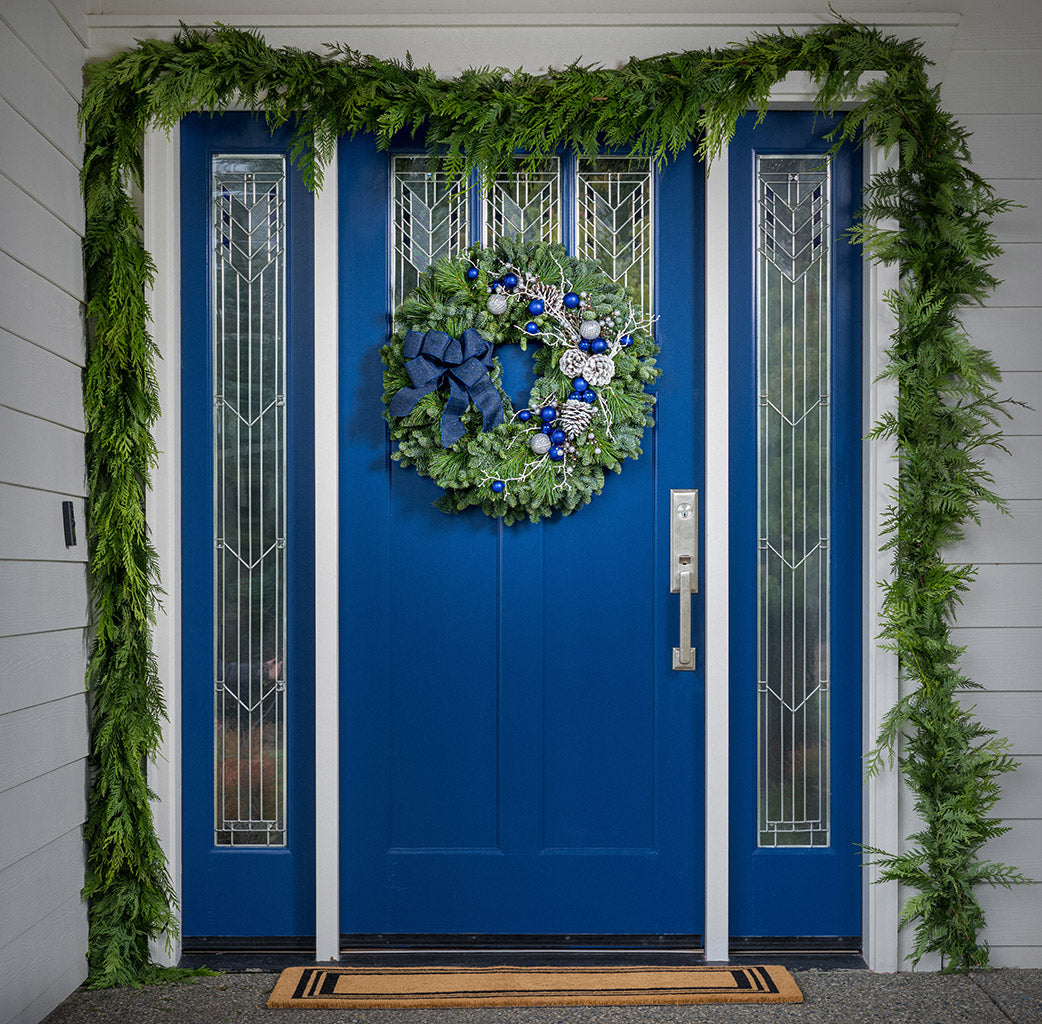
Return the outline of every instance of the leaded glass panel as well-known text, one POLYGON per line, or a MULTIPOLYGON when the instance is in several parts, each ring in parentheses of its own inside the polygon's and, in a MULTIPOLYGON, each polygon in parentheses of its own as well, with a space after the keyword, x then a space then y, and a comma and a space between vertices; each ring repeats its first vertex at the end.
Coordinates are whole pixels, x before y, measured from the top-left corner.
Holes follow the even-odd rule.
POLYGON ((555 156, 535 169, 523 168, 498 175, 487 192, 485 203, 485 245, 491 245, 501 237, 519 238, 525 243, 561 241, 560 176, 560 161, 555 156))
POLYGON ((652 310, 653 188, 653 177, 650 161, 645 158, 621 156, 606 156, 593 159, 579 159, 576 186, 576 256, 597 263, 608 276, 626 286, 633 300, 646 310, 652 310))
POLYGON ((282 155, 217 156, 212 161, 213 264, 214 544, 215 842, 219 845, 284 845, 286 840, 286 476, 285 323, 286 239, 285 167, 282 155))
POLYGON ((420 275, 429 265, 446 256, 453 256, 464 250, 468 242, 467 188, 449 178, 437 158, 410 155, 393 157, 393 207, 392 308, 396 308, 417 285, 420 275))
POLYGON ((761 846, 821 846, 829 843, 829 500, 830 418, 829 395, 829 173, 820 156, 759 156, 757 168, 758 500, 758 783, 759 841, 761 846))

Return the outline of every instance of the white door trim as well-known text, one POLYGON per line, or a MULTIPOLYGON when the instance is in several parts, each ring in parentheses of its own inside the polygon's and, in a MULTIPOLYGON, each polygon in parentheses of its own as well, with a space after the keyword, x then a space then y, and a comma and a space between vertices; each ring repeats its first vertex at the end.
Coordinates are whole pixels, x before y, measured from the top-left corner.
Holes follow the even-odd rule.
MULTIPOLYGON (((181 898, 180 542, 180 152, 178 132, 153 129, 145 135, 144 243, 156 262, 157 276, 148 298, 155 318, 154 337, 162 358, 156 366, 163 412, 156 429, 159 456, 146 506, 166 595, 155 625, 155 648, 168 716, 159 758, 150 767, 157 827, 176 895, 181 898)), ((728 958, 728 828, 726 800, 728 769, 728 669, 727 346, 717 340, 727 338, 727 154, 715 160, 706 187, 706 492, 705 496, 706 634, 706 956, 713 961, 728 958)), ((339 864, 338 773, 322 766, 338 763, 338 678, 337 351, 337 179, 335 162, 315 203, 315 367, 316 485, 316 643, 320 656, 316 658, 316 958, 335 959, 339 948, 338 893, 339 864)), ((882 716, 898 699, 896 658, 878 647, 881 596, 877 582, 887 577, 889 557, 879 553, 880 526, 897 468, 891 447, 877 440, 864 446, 864 749, 873 747, 882 716)), ((897 401, 892 383, 877 380, 894 319, 882 296, 896 284, 896 270, 866 264, 864 279, 864 431, 897 401)), ((879 870, 864 871, 864 955, 871 970, 898 970, 896 886, 871 885, 879 870)), ((865 784, 865 844, 898 849, 898 772, 890 768, 865 784)), ((865 177, 884 166, 884 153, 871 143, 865 147, 865 177)), ((153 952, 159 962, 175 963, 181 949, 176 939, 168 950, 158 945, 153 952)), ((812 95, 798 95, 790 85, 783 96, 786 107, 812 101, 812 95)))

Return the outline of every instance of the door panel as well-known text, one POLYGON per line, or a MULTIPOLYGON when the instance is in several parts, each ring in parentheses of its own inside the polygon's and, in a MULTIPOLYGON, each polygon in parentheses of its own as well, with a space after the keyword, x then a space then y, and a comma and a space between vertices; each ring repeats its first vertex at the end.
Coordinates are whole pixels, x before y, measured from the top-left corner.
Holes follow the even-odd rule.
POLYGON ((352 935, 699 933, 702 913, 701 673, 672 673, 671 652, 677 638, 677 599, 668 595, 668 489, 697 486, 701 477, 701 179, 693 159, 679 160, 658 182, 660 344, 663 349, 656 428, 646 436, 644 456, 607 482, 603 494, 573 517, 507 528, 475 511, 449 517, 430 507, 438 490, 392 461, 381 414, 379 348, 388 333, 388 159, 364 139, 341 143, 342 492, 342 930, 352 935))
POLYGON ((251 157, 288 152, 291 129, 269 135, 263 119, 248 114, 188 115, 181 124, 182 222, 182 538, 183 933, 186 938, 232 936, 305 936, 314 934, 314 777, 313 342, 313 217, 311 196, 288 160, 280 160, 283 193, 251 157), (214 178, 213 157, 227 154, 227 178, 214 178))
POLYGON ((860 203, 860 152, 845 147, 826 171, 816 157, 830 148, 823 137, 836 122, 811 114, 774 112, 755 130, 750 115, 741 121, 730 149, 731 235, 731 440, 731 935, 736 936, 829 936, 849 939, 861 935, 861 648, 861 252, 842 237, 860 203), (758 157, 802 156, 806 185, 771 179, 770 201, 756 191, 758 157), (804 273, 818 260, 817 245, 828 251, 827 275, 804 273), (830 350, 819 344, 818 314, 829 330, 830 350), (819 230, 820 217, 830 217, 827 233, 819 230), (771 249, 758 264, 758 244, 771 249), (776 295, 770 274, 785 286, 776 295))

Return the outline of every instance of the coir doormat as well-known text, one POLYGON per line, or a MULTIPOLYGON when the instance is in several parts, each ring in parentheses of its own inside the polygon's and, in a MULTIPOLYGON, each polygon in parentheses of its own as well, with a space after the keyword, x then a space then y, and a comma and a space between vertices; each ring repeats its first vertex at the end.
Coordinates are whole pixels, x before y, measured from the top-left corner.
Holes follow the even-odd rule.
POLYGON ((658 967, 654 966, 592 967, 500 967, 472 968, 424 967, 407 968, 297 967, 284 970, 266 1005, 273 1008, 395 1008, 560 1006, 567 1005, 667 1005, 711 1003, 759 1003, 802 1002, 802 993, 785 967, 769 966, 724 966, 658 967))

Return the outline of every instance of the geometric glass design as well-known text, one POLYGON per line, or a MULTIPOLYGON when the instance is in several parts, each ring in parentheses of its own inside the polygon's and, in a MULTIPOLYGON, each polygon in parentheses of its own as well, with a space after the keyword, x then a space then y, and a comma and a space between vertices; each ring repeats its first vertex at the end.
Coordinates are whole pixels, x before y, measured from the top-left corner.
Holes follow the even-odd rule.
POLYGON ((760 846, 824 846, 829 844, 829 677, 830 673, 829 570, 830 477, 829 334, 829 171, 821 156, 762 156, 758 156, 756 210, 757 234, 758 458, 758 822, 760 846))
POLYGON ((561 242, 561 215, 559 193, 559 159, 553 156, 536 169, 504 173, 497 176, 485 196, 485 245, 491 245, 500 237, 517 238, 526 243, 545 242, 561 242))
POLYGON ((576 188, 576 256, 596 263, 612 279, 625 286, 632 300, 645 310, 652 311, 653 178, 650 159, 623 156, 602 156, 578 161, 576 188))
POLYGON ((217 845, 284 845, 286 841, 286 405, 285 401, 286 173, 282 155, 217 155, 212 160, 213 427, 214 617, 215 841, 217 845))
POLYGON ((468 246, 468 210, 466 186, 450 180, 435 158, 408 155, 393 157, 393 228, 391 308, 396 309, 406 295, 416 287, 421 273, 432 263, 446 256, 455 256, 468 246))

